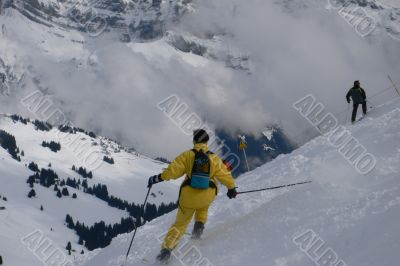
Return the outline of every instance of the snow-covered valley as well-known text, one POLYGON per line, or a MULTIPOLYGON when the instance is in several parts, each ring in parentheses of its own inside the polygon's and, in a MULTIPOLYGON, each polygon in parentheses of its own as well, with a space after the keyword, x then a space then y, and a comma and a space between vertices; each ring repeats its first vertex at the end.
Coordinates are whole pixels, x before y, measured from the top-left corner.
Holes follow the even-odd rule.
MULTIPOLYGON (((50 130, 40 130, 31 122, 24 123, 8 116, 1 116, 0 121, 0 129, 14 136, 20 152, 20 162, 12 158, 8 152, 1 147, 1 163, 0 167, 1 177, 0 195, 8 200, 1 200, 0 206, 6 208, 0 211, 0 240, 1 252, 7 265, 41 265, 40 260, 35 259, 35 254, 23 248, 21 239, 30 233, 39 230, 50 239, 55 247, 61 247, 63 251, 69 240, 77 251, 73 253, 74 257, 86 248, 78 244, 78 236, 65 225, 66 215, 70 215, 75 220, 90 226, 101 221, 112 225, 120 222, 122 218, 130 217, 128 211, 113 207, 93 194, 85 193, 83 185, 75 188, 70 185, 62 186, 62 182, 68 179, 75 179, 80 182, 86 181, 89 188, 94 185, 101 184, 106 186, 110 197, 113 196, 137 205, 141 204, 146 193, 147 177, 160 172, 165 168, 165 164, 141 155, 131 149, 125 148, 110 139, 96 136, 92 137, 83 132, 70 133, 61 131, 55 127, 50 130), (49 189, 38 182, 34 184, 35 196, 28 199, 28 194, 31 189, 26 181, 34 172, 27 167, 33 161, 38 167, 55 171, 59 179, 55 182, 60 188, 67 188, 69 196, 57 197, 52 185, 49 189), (93 169, 85 165, 86 157, 81 154, 96 154, 98 161, 93 169), (72 170, 72 166, 81 167, 92 173, 92 178, 85 178, 76 171, 72 170), (61 143, 61 149, 55 152, 47 147, 43 147, 42 142, 52 142, 61 143), (104 156, 114 159, 112 164, 104 161, 104 156), (77 198, 72 198, 72 194, 76 194, 77 198)), ((152 192, 149 202, 156 205, 175 203, 178 183, 173 183, 152 192)))

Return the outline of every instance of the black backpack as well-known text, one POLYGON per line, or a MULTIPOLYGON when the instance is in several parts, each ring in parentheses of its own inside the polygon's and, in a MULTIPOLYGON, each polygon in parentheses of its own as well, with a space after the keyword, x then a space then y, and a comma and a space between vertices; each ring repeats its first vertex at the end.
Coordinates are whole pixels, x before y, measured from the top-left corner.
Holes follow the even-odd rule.
POLYGON ((205 153, 203 150, 198 151, 194 149, 192 150, 195 154, 194 163, 193 162, 192 173, 190 179, 190 185, 192 188, 199 189, 208 189, 210 186, 210 174, 211 162, 209 156, 209 155, 213 153, 209 151, 205 153))

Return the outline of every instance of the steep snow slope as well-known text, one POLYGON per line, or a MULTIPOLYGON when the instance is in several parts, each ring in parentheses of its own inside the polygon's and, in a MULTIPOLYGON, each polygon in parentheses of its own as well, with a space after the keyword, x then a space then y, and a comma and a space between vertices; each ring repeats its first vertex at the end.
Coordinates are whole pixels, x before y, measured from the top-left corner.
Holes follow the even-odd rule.
MULTIPOLYGON (((317 138, 290 154, 278 157, 276 160, 240 177, 238 182, 239 190, 254 189, 312 179, 313 184, 259 193, 240 195, 234 200, 228 200, 224 194, 220 196, 210 210, 210 218, 202 241, 191 241, 175 253, 177 257, 169 265, 196 265, 190 258, 192 254, 197 259, 193 246, 197 247, 203 257, 208 259, 210 263, 205 265, 241 265, 306 266, 313 265, 313 259, 317 265, 371 265, 390 266, 399 265, 400 233, 398 229, 398 220, 400 216, 400 100, 396 99, 371 111, 368 117, 359 123, 348 128, 353 136, 377 158, 377 164, 373 171, 366 175, 360 175, 324 137, 317 138), (324 260, 317 261, 326 250, 338 257, 335 263, 323 264, 324 260), (300 243, 308 253, 301 250, 300 245, 295 243, 300 243), (306 236, 293 241, 300 235, 306 236)), ((152 258, 157 254, 160 245, 159 238, 168 228, 173 221, 175 212, 155 220, 141 228, 134 243, 127 265, 143 265, 141 258, 152 258)), ((128 245, 131 234, 115 238, 110 246, 102 250, 98 250, 77 264, 88 266, 115 266, 120 265, 128 245)))
POLYGON ((37 185, 35 189, 37 197, 29 199, 27 195, 30 189, 26 181, 27 177, 33 173, 13 159, 2 149, 0 149, 0 184, 0 195, 7 198, 7 201, 1 200, 0 205, 7 208, 1 212, 0 219, 0 250, 6 265, 42 265, 41 261, 37 259, 33 253, 23 246, 21 239, 36 230, 39 230, 52 240, 54 245, 64 250, 68 241, 71 241, 74 249, 80 250, 85 248, 77 245, 78 237, 75 232, 67 228, 64 224, 66 214, 69 214, 76 219, 87 224, 91 225, 102 220, 108 224, 118 223, 122 217, 126 217, 129 215, 124 211, 109 207, 106 203, 92 196, 76 190, 69 188, 70 193, 77 193, 78 199, 73 199, 70 197, 57 198, 52 188, 48 189, 37 185), (41 204, 44 208, 44 211, 40 211, 41 204))
MULTIPOLYGON (((125 148, 111 140, 103 137, 91 137, 84 133, 78 132, 71 134, 60 132, 57 128, 53 128, 49 131, 41 131, 36 129, 32 122, 25 124, 20 121, 16 121, 7 116, 1 115, 0 120, 0 129, 4 130, 15 137, 17 145, 24 154, 19 162, 11 158, 10 154, 0 147, 0 207, 6 207, 0 210, 0 253, 3 257, 5 265, 27 265, 31 266, 42 265, 41 261, 37 258, 38 252, 36 254, 28 250, 20 240, 37 229, 44 234, 42 240, 46 238, 50 239, 52 249, 59 248, 62 252, 66 252, 65 248, 68 242, 72 242, 72 247, 77 251, 66 258, 72 261, 83 250, 87 251, 82 245, 78 245, 78 237, 74 230, 68 229, 65 223, 67 213, 75 220, 90 226, 103 220, 107 224, 120 223, 121 218, 129 217, 128 212, 108 206, 106 202, 84 192, 68 186, 70 196, 64 196, 58 199, 52 185, 49 189, 35 183, 36 197, 28 198, 28 193, 31 189, 26 182, 28 177, 34 173, 26 167, 31 162, 37 163, 40 168, 52 168, 62 181, 68 178, 84 181, 82 177, 71 169, 73 165, 86 167, 84 163, 85 159, 81 155, 89 152, 98 154, 100 159, 99 167, 91 169, 93 173, 93 178, 85 178, 90 186, 100 183, 108 186, 108 194, 138 205, 142 203, 146 191, 147 177, 160 172, 164 168, 165 164, 143 156, 132 150, 125 148), (43 141, 51 141, 60 142, 61 150, 55 153, 48 148, 41 145, 43 141), (110 164, 103 161, 103 156, 114 158, 114 164, 110 164), (72 193, 77 193, 77 200, 71 197, 72 193), (8 201, 2 200, 4 196, 8 201), (39 210, 42 205, 44 210, 39 210)), ((169 203, 175 202, 178 186, 171 182, 168 186, 154 190, 149 199, 153 204, 169 203)), ((39 251, 49 255, 45 251, 39 251)))

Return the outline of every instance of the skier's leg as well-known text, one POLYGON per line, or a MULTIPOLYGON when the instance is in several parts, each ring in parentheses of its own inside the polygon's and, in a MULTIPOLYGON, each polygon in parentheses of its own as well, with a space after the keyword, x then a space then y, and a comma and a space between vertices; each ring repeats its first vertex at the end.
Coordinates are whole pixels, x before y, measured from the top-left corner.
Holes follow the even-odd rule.
POLYGON ((367 112, 367 102, 366 101, 362 103, 362 107, 363 113, 365 116, 367 112))
POLYGON ((353 124, 354 121, 355 123, 358 107, 359 104, 358 103, 354 103, 353 105, 352 118, 351 120, 353 124))
POLYGON ((196 210, 195 219, 196 222, 200 222, 204 224, 207 222, 208 216, 208 212, 209 206, 206 207, 201 209, 196 210))
POLYGON ((195 211, 194 209, 191 209, 180 207, 179 206, 178 211, 175 223, 172 225, 167 234, 162 245, 162 248, 165 249, 173 250, 178 244, 180 240, 185 233, 188 226, 192 218, 195 211))
POLYGON ((207 208, 204 208, 196 210, 195 218, 195 222, 192 234, 192 238, 197 239, 199 239, 201 236, 203 232, 206 221, 207 223, 208 213, 208 208, 210 207, 205 207, 207 208))

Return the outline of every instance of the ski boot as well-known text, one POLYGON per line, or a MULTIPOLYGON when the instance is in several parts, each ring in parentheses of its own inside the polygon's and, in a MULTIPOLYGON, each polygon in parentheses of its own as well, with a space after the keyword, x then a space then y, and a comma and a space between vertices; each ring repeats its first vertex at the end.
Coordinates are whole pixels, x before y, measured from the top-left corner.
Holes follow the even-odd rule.
POLYGON ((167 264, 169 261, 171 257, 171 251, 172 250, 163 248, 162 250, 161 248, 160 254, 156 257, 157 261, 161 264, 159 265, 167 264))
POLYGON ((195 239, 200 239, 204 229, 204 223, 200 222, 195 222, 194 227, 192 233, 192 237, 190 238, 195 239))

